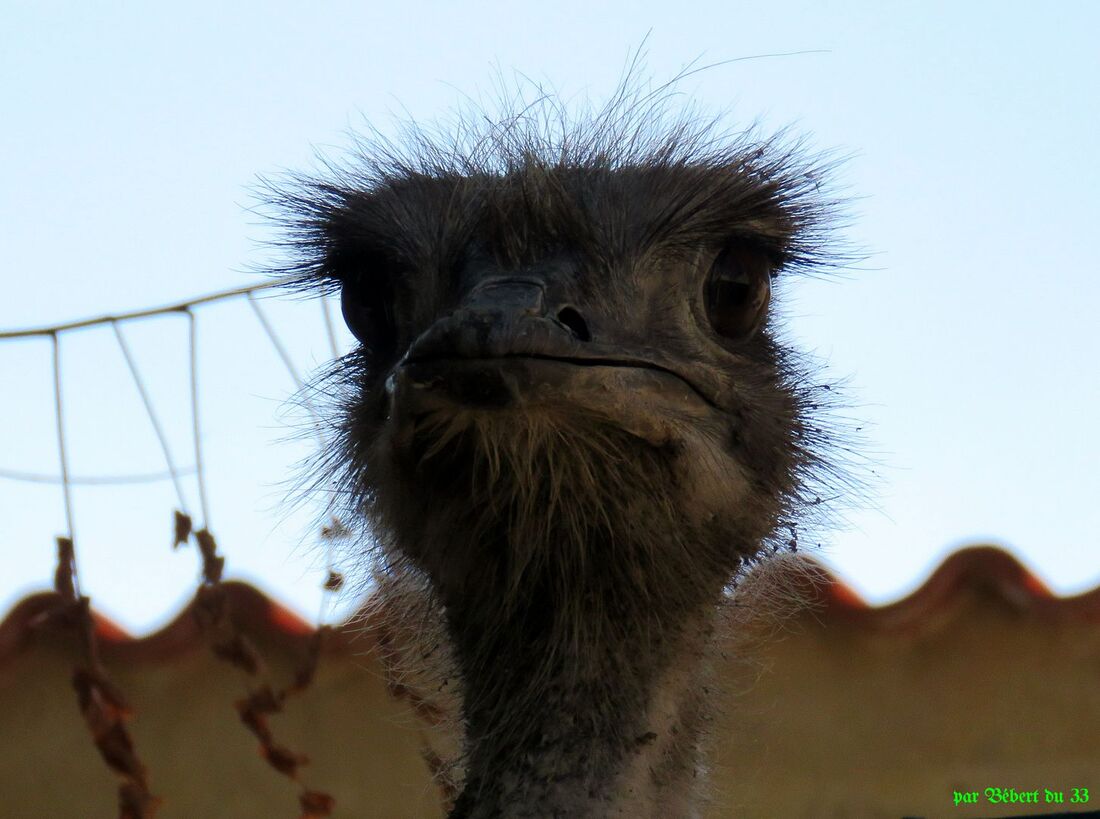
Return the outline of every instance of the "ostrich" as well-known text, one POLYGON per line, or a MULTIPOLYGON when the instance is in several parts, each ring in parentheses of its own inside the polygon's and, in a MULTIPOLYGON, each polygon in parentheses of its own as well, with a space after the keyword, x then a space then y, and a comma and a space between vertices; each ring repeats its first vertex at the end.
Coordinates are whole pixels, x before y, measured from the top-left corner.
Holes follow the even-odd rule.
POLYGON ((771 294, 775 278, 836 263, 829 248, 834 202, 821 188, 828 160, 808 158, 796 143, 723 128, 689 110, 674 110, 669 92, 623 89, 606 105, 572 117, 551 97, 493 116, 464 117, 451 129, 410 126, 401 140, 365 139, 352 161, 272 187, 298 286, 340 294, 343 316, 359 345, 331 372, 335 439, 323 472, 364 525, 391 600, 414 599, 426 616, 414 630, 440 630, 445 646, 416 655, 459 689, 462 781, 450 817, 675 817, 697 815, 703 796, 707 666, 727 590, 749 563, 783 549, 819 503, 828 437, 816 415, 823 396, 799 358, 777 337, 771 294))

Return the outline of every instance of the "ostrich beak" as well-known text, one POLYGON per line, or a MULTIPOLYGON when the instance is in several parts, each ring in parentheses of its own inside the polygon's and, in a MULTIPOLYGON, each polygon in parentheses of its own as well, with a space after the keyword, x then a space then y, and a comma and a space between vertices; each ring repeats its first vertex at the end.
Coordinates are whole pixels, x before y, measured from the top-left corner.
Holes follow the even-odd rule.
POLYGON ((417 338, 386 383, 400 427, 429 415, 463 412, 548 412, 601 417, 656 446, 668 443, 676 428, 713 416, 715 409, 686 379, 644 353, 606 341, 582 339, 578 329, 587 325, 577 307, 569 306, 569 325, 557 318, 542 283, 528 279, 492 279, 477 286, 456 310, 438 320, 417 338))

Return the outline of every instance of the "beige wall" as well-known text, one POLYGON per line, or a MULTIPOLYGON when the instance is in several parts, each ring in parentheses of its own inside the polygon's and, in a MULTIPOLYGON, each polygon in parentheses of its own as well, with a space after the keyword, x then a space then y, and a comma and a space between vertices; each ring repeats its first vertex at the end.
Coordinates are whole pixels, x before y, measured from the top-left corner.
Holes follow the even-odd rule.
MULTIPOLYGON (((1043 812, 1046 807, 953 806, 952 793, 1009 785, 1019 790, 1091 788, 1093 810, 1100 806, 1100 593, 1065 602, 1045 597, 1021 568, 1003 554, 985 551, 956 556, 921 591, 894 607, 874 611, 852 603, 841 585, 822 588, 815 608, 793 617, 782 628, 753 629, 721 664, 724 693, 713 756, 715 799, 710 815, 760 817, 1001 816, 1043 812)), ((186 616, 165 633, 140 641, 103 642, 103 664, 137 709, 131 730, 155 792, 166 799, 160 817, 270 817, 298 815, 295 784, 270 769, 257 753, 257 742, 238 721, 232 702, 245 695, 245 675, 211 656, 186 616)), ((271 721, 279 742, 312 758, 302 780, 337 797, 336 817, 440 817, 439 796, 420 753, 419 723, 405 700, 392 697, 370 638, 345 636, 323 656, 315 682, 271 721)), ((31 629, 27 622, 49 597, 30 599, 0 627, 0 816, 96 819, 116 816, 114 778, 97 755, 79 714, 70 680, 76 645, 69 635, 31 629)), ((276 684, 287 683, 305 652, 305 636, 272 621, 279 609, 246 587, 234 587, 242 629, 256 641, 276 684)))

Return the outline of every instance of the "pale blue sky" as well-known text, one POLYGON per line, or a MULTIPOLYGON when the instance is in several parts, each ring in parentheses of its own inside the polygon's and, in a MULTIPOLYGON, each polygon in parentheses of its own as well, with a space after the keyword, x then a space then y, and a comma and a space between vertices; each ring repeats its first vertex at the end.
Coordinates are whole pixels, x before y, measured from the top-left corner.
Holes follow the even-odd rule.
MULTIPOLYGON (((0 330, 143 307, 254 281, 267 230, 247 209, 256 175, 311 167, 315 148, 338 157, 350 131, 368 120, 386 133, 403 109, 424 120, 489 89, 497 66, 597 100, 611 90, 629 53, 649 34, 647 66, 656 79, 670 78, 687 62, 811 50, 825 52, 739 62, 693 76, 680 87, 701 105, 776 129, 790 124, 816 147, 852 155, 839 179, 856 197, 848 238, 872 255, 844 280, 796 283, 783 291, 792 334, 827 361, 832 377, 846 378, 877 463, 876 505, 848 512, 848 525, 824 538, 821 555, 863 595, 880 602, 910 591, 951 550, 970 541, 1003 543, 1057 590, 1069 594, 1100 583, 1100 392, 1096 242, 1100 164, 1097 159, 1100 3, 1069 3, 445 3, 192 4, 150 10, 136 4, 8 3, 0 31, 0 164, 0 241, 4 250, 0 330)), ((199 314, 203 402, 213 527, 234 576, 250 580, 312 619, 317 613, 321 577, 309 509, 285 513, 289 464, 308 453, 309 439, 286 443, 290 381, 244 301, 210 307, 199 314)), ((74 490, 78 557, 84 588, 98 607, 135 631, 148 629, 176 611, 194 587, 195 555, 168 550, 172 486, 161 484, 74 490)), ((157 471, 160 452, 109 328, 64 336, 66 418, 74 474, 157 471)), ((48 341, 0 342, 0 470, 57 472, 48 341)), ((54 535, 65 528, 59 489, 0 480, 0 608, 50 581, 54 535)), ((125 327, 180 462, 191 463, 185 319, 170 317, 125 327)), ((265 302, 303 372, 325 361, 328 348, 316 303, 265 302)))

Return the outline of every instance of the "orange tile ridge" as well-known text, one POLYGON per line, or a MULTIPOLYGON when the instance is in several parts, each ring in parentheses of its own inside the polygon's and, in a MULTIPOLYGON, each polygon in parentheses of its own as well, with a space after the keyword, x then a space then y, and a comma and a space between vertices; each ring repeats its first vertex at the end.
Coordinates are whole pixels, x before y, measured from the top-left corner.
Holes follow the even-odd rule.
MULTIPOLYGON (((1029 610, 1038 616, 1100 623, 1100 586, 1075 596, 1055 596, 1045 584, 1010 553, 998 547, 981 545, 963 548, 949 555, 917 589, 898 601, 880 606, 870 605, 839 577, 819 564, 821 581, 815 588, 818 620, 833 618, 870 628, 910 630, 942 617, 967 593, 986 596, 1016 610, 1029 610)), ((104 659, 110 662, 145 662, 169 659, 185 651, 206 649, 193 613, 191 601, 162 629, 137 638, 103 615, 93 612, 95 630, 104 659)), ((226 581, 225 586, 238 626, 247 631, 304 651, 315 626, 246 582, 226 581)), ((32 593, 15 604, 0 623, 0 665, 23 651, 46 622, 60 598, 53 592, 32 593)), ((362 653, 373 646, 372 626, 378 615, 377 610, 365 618, 358 614, 336 629, 326 651, 362 653)))

